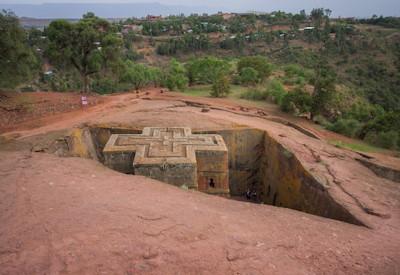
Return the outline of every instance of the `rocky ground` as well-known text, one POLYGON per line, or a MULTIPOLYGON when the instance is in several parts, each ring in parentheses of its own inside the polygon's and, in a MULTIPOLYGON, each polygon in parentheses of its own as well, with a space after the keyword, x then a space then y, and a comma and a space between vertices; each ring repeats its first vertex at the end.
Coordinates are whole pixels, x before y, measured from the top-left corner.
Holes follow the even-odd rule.
MULTIPOLYGON (((40 126, 41 119, 58 114, 74 111, 78 111, 82 109, 81 100, 81 95, 78 93, 50 93, 46 92, 24 93, 13 93, 0 93, 0 133, 2 132, 11 131, 20 128, 31 129, 40 126)), ((103 98, 94 96, 89 96, 88 106, 93 106, 103 102, 103 98)))
MULTIPOLYGON (((98 104, 87 109, 31 118, 30 122, 15 123, 11 129, 4 129, 0 141, 0 274, 400 274, 400 183, 379 177, 355 159, 362 157, 359 153, 330 146, 324 139, 324 134, 305 121, 291 120, 274 111, 249 108, 227 100, 186 97, 176 93, 161 93, 156 88, 139 94, 130 94, 102 97, 98 104), (83 125, 102 125, 140 128, 146 126, 186 126, 196 130, 229 129, 245 126, 264 130, 296 155, 304 167, 317 178, 324 180, 332 196, 366 225, 357 226, 288 209, 236 201, 181 189, 139 176, 124 175, 108 169, 99 163, 89 159, 57 156, 31 149, 50 144, 54 139, 66 135, 71 129, 83 125)), ((400 170, 400 160, 384 154, 373 154, 374 161, 400 170)))

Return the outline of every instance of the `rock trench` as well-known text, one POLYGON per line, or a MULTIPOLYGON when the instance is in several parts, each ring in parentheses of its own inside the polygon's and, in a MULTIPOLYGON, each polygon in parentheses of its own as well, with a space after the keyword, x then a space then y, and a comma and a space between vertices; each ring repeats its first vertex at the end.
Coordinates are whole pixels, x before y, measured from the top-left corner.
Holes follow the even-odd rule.
MULTIPOLYGON (((237 129, 193 131, 193 134, 217 134, 223 137, 228 149, 229 175, 229 182, 230 198, 238 200, 271 205, 288 208, 357 225, 366 225, 343 205, 335 200, 329 192, 329 185, 320 179, 315 178, 301 163, 294 154, 273 138, 266 131, 250 128, 237 129)), ((90 158, 104 163, 103 149, 112 134, 140 134, 142 129, 95 125, 75 129, 67 138, 68 155, 90 158)))

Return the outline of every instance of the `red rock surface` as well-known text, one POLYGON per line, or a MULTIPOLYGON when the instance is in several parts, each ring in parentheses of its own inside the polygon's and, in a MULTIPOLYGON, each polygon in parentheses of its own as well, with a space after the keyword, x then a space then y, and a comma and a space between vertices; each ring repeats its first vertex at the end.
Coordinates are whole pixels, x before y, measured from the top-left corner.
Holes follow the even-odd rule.
POLYGON ((322 218, 283 208, 239 202, 180 189, 142 177, 123 175, 107 169, 94 161, 75 158, 58 158, 52 155, 24 153, 1 153, 1 233, 0 274, 136 274, 141 273, 164 274, 322 274, 397 274, 400 254, 398 238, 399 228, 389 227, 374 230, 322 218))
POLYGON ((87 96, 88 102, 88 107, 82 107, 81 100, 81 94, 77 93, 70 93, 66 92, 62 93, 46 92, 33 92, 29 93, 0 93, 0 133, 17 129, 22 127, 31 129, 41 125, 39 118, 45 118, 49 116, 66 112, 77 111, 102 103, 101 98, 93 95, 87 96))
MULTIPOLYGON (((395 274, 400 271, 400 185, 378 177, 354 159, 359 154, 333 147, 324 141, 308 137, 295 129, 262 117, 248 116, 258 111, 250 109, 242 113, 236 104, 224 100, 200 99, 195 101, 212 105, 211 111, 203 114, 200 108, 189 106, 181 101, 188 99, 179 95, 166 93, 162 96, 153 90, 148 99, 138 99, 132 94, 107 98, 106 102, 89 110, 57 115, 37 122, 41 127, 10 132, 3 136, 5 140, 18 137, 16 141, 0 143, 0 274, 395 274), (210 129, 233 128, 244 125, 265 130, 287 148, 294 152, 303 165, 317 177, 327 181, 331 195, 369 227, 363 227, 323 218, 288 209, 240 202, 179 189, 147 178, 118 174, 91 160, 78 158, 62 158, 43 153, 31 153, 28 149, 37 142, 53 139, 57 132, 50 135, 51 131, 68 129, 83 123, 134 126, 186 126, 195 129, 210 129)), ((390 161, 393 167, 399 167, 396 158, 376 155, 390 161)), ((277 115, 271 110, 265 110, 268 116, 277 115)))

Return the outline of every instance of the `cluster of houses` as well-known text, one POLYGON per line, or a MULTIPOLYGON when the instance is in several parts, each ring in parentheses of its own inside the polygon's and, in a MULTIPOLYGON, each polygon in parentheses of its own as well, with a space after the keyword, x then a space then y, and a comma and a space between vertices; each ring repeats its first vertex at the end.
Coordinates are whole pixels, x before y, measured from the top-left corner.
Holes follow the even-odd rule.
MULTIPOLYGON (((143 29, 143 25, 139 22, 145 22, 143 21, 150 22, 148 21, 153 22, 159 21, 164 19, 164 17, 162 16, 148 15, 147 17, 140 19, 137 23, 127 24, 123 25, 122 32, 123 33, 125 34, 129 32, 140 33, 141 33, 143 29)), ((228 13, 218 12, 217 15, 222 16, 225 22, 237 16, 246 16, 251 15, 256 13, 228 13)), ((193 31, 190 26, 189 24, 182 24, 182 29, 184 33, 193 33, 193 31)), ((315 27, 309 26, 305 26, 307 27, 299 28, 298 31, 303 32, 311 31, 315 29, 315 27)), ((222 24, 217 26, 220 30, 224 32, 228 28, 224 25, 222 24)), ((210 23, 208 22, 202 22, 203 27, 207 27, 210 23)), ((167 32, 167 29, 162 30, 167 32)))
POLYGON ((126 24, 124 25, 123 25, 122 29, 122 33, 126 34, 127 33, 132 32, 137 33, 141 33, 143 29, 143 26, 142 25, 132 24, 126 24))
MULTIPOLYGON (((135 24, 127 24, 123 25, 122 32, 123 33, 133 32, 137 33, 141 33, 143 29, 143 26, 139 23, 135 24)), ((157 16, 153 15, 148 15, 148 16, 137 21, 142 21, 153 22, 157 21, 162 20, 165 18, 161 15, 157 16)), ((229 20, 236 16, 245 15, 247 14, 235 13, 228 13, 218 12, 218 14, 216 15, 222 16, 224 20, 229 20)), ((187 33, 192 33, 193 31, 188 24, 183 24, 182 26, 182 30, 187 33)), ((226 26, 222 25, 219 27, 224 31, 226 30, 226 26)), ((207 22, 203 22, 200 24, 203 24, 205 28, 209 23, 207 22)))

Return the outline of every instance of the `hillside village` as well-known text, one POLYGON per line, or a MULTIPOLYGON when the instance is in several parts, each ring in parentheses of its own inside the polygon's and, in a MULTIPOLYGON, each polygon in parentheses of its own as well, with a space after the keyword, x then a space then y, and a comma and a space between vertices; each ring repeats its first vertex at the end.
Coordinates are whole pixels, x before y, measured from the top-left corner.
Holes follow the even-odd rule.
POLYGON ((92 45, 88 50, 90 58, 105 58, 103 63, 92 73, 89 67, 78 72, 74 63, 66 64, 57 60, 57 34, 61 29, 60 20, 52 22, 42 30, 35 28, 27 29, 30 47, 34 52, 35 63, 41 67, 33 70, 32 83, 19 85, 21 90, 62 91, 78 90, 82 88, 82 73, 91 73, 84 77, 84 88, 102 94, 138 89, 150 86, 162 86, 174 90, 210 93, 215 76, 221 75, 220 83, 225 80, 226 92, 214 93, 217 97, 230 95, 244 99, 276 103, 286 112, 311 119, 326 128, 348 136, 360 138, 373 145, 392 149, 398 147, 398 115, 400 95, 398 87, 400 56, 399 18, 374 17, 370 19, 340 18, 330 18, 331 11, 327 9, 313 9, 309 15, 304 11, 294 14, 282 12, 262 13, 220 13, 212 15, 168 16, 149 15, 141 19, 133 18, 116 21, 102 21, 93 14, 87 13, 81 22, 99 19, 100 31, 108 36, 93 38, 92 45), (315 81, 323 75, 324 80, 319 82, 327 87, 319 87, 315 81), (326 94, 317 95, 316 89, 329 90, 326 94), (253 60, 242 62, 247 68, 239 64, 248 57, 253 60), (230 86, 235 92, 229 94, 230 86), (388 126, 376 126, 383 123, 388 126), (374 117, 377 122, 370 122, 374 117), (99 41, 107 37, 107 41, 99 41))

